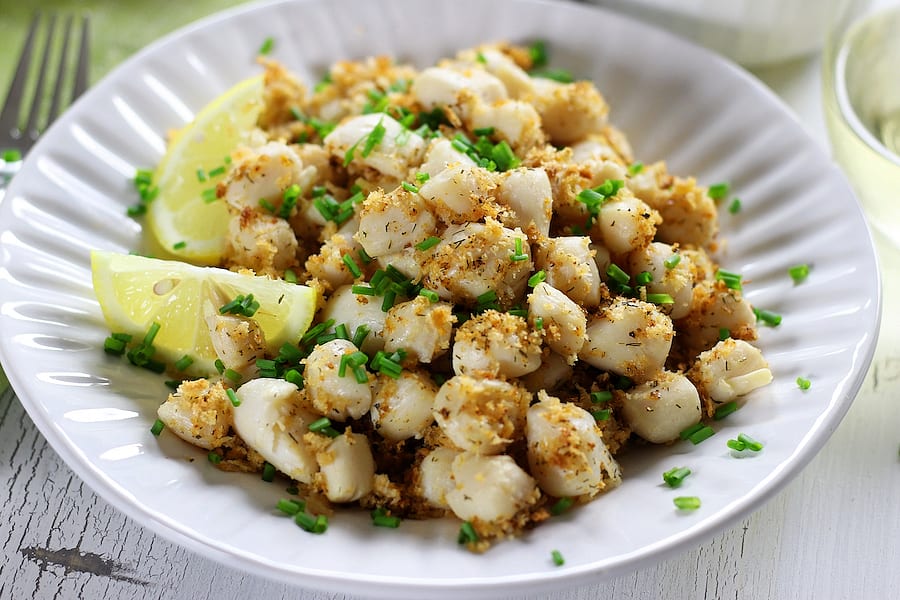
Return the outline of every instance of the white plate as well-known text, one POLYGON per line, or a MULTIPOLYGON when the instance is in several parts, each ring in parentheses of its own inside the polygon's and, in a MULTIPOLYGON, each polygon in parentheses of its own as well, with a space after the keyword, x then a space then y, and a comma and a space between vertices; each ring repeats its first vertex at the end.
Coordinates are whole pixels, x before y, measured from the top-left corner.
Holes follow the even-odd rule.
POLYGON ((754 509, 796 474, 829 437, 856 394, 872 355, 880 312, 880 290, 872 242, 857 203, 843 177, 771 93, 736 67, 667 34, 593 8, 528 0, 429 2, 415 1, 314 0, 249 6, 214 16, 168 37, 132 58, 85 95, 37 144, 0 207, 0 358, 25 408, 56 451, 97 493, 150 529, 229 565, 303 586, 395 597, 531 593, 592 581, 642 566, 705 539, 754 509), (477 557, 456 546, 456 522, 406 522, 397 530, 374 529, 363 512, 340 512, 324 536, 311 536, 271 510, 284 488, 255 477, 221 473, 206 462, 204 454, 169 436, 152 437, 148 430, 166 390, 159 378, 105 357, 100 348, 107 332, 91 290, 88 256, 91 247, 126 251, 138 245, 142 227, 124 214, 135 198, 129 182, 135 168, 154 165, 163 153, 165 131, 189 121, 199 107, 235 82, 258 71, 253 56, 268 35, 276 39, 275 55, 312 83, 333 60, 386 52, 422 65, 484 40, 549 40, 554 63, 596 81, 612 105, 612 120, 628 133, 641 160, 667 159, 673 173, 696 174, 703 183, 730 181, 744 203, 740 215, 723 214, 724 265, 748 278, 746 293, 752 302, 785 315, 779 328, 761 328, 761 344, 776 376, 774 384, 755 394, 747 407, 716 425, 717 435, 704 443, 634 451, 622 458, 626 483, 608 495, 477 557), (743 431, 766 443, 758 457, 733 459, 724 442, 743 431), (679 464, 695 471, 680 491, 662 488, 661 472, 679 464), (680 494, 701 496, 703 507, 690 515, 675 512, 671 498, 680 494), (809 281, 795 287, 787 274, 788 266, 805 262, 814 265, 809 281), (811 378, 813 388, 802 393, 794 382, 799 375, 811 378), (552 566, 551 550, 563 552, 565 566, 552 566))

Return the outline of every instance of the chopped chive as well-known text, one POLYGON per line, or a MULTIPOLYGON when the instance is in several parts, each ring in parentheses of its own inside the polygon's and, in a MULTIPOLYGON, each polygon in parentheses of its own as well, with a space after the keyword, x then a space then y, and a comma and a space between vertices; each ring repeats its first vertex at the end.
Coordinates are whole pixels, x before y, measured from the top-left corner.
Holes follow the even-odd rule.
MULTIPOLYGON (((5 162, 17 162, 22 160, 22 155, 20 151, 15 149, 7 149, 2 152, 2 157, 5 162)), ((137 171, 141 172, 142 170, 137 171)))
POLYGON ((613 397, 612 391, 597 391, 590 393, 590 399, 592 403, 600 403, 610 401, 613 397))
POLYGON ((577 196, 577 199, 585 204, 590 208, 597 207, 607 198, 604 195, 593 189, 583 189, 577 196))
POLYGON ((701 502, 699 498, 695 496, 681 496, 673 499, 673 502, 677 509, 688 511, 700 508, 701 502))
POLYGON ((521 164, 521 160, 516 156, 506 140, 503 140, 493 146, 491 153, 491 158, 496 165, 498 170, 502 172, 514 169, 521 164))
POLYGON ((674 300, 670 294, 664 293, 652 293, 646 295, 646 301, 655 304, 673 304, 674 300))
POLYGON ((727 288, 735 290, 742 290, 742 275, 721 269, 718 269, 715 274, 715 280, 724 282, 727 288))
POLYGON ((663 480, 670 488, 677 488, 682 484, 685 478, 691 474, 691 470, 686 467, 676 467, 663 473, 663 480))
POLYGON ((404 181, 401 183, 401 187, 405 190, 409 192, 414 194, 419 192, 419 188, 416 186, 408 182, 404 181))
POLYGON ((705 425, 701 422, 687 428, 683 430, 679 433, 679 437, 683 440, 687 440, 692 435, 705 427, 705 425))
POLYGON ((346 354, 342 355, 339 363, 338 374, 339 377, 344 377, 346 374, 346 369, 349 355, 346 354))
POLYGON ((360 277, 362 273, 359 267, 355 261, 349 253, 348 254, 344 254, 342 258, 343 262, 354 277, 356 278, 360 277))
POLYGON ((207 173, 209 177, 216 177, 225 174, 227 168, 223 165, 221 165, 211 170, 207 173))
POLYGON ((369 360, 369 356, 362 352, 357 350, 347 356, 347 360, 349 365, 353 367, 361 366, 366 364, 369 360))
POLYGON ((439 301, 439 295, 435 291, 427 289, 428 288, 424 288, 419 291, 419 295, 424 297, 428 299, 431 304, 435 303, 439 301))
POLYGON ((730 329, 726 327, 721 327, 718 331, 718 337, 719 341, 723 341, 729 339, 731 335, 730 329))
POLYGON ((415 245, 416 250, 424 251, 429 249, 441 242, 441 238, 437 236, 431 236, 415 245))
POLYGON ((696 445, 702 442, 715 434, 715 430, 708 426, 703 426, 702 428, 692 434, 687 438, 695 445, 696 445))
POLYGON ((479 541, 479 537, 471 522, 467 521, 464 521, 461 526, 459 531, 458 540, 457 540, 459 544, 464 544, 473 543, 479 541))
POLYGON ((563 497, 556 501, 549 509, 551 514, 555 516, 558 516, 566 512, 574 503, 574 499, 570 497, 563 497))
POLYGON ((766 325, 774 327, 779 326, 782 320, 782 316, 776 313, 767 310, 754 307, 753 311, 758 321, 762 321, 766 325))
POLYGON ((187 245, 186 241, 180 241, 173 244, 172 248, 173 250, 177 250, 184 249, 187 245))
POLYGON ((797 386, 802 390, 806 390, 810 389, 811 385, 811 381, 807 378, 801 376, 796 379, 797 386))
POLYGON ((544 68, 542 69, 536 69, 529 71, 529 75, 536 77, 554 80, 560 83, 571 83, 575 80, 574 76, 570 71, 563 69, 556 69, 544 68))
POLYGON ((220 375, 224 373, 225 369, 224 363, 219 359, 218 358, 214 361, 214 365, 217 371, 220 375))
POLYGON ((241 402, 237 396, 234 390, 230 388, 226 389, 226 394, 232 405, 232 406, 236 407, 240 406, 241 402))
POLYGON ((194 360, 190 355, 184 355, 174 363, 175 368, 179 371, 183 371, 193 364, 194 360))
POLYGON ((386 130, 381 119, 376 125, 367 137, 365 144, 361 153, 362 158, 368 157, 371 153, 382 141, 385 134, 386 130))
POLYGON ((611 409, 601 409, 599 410, 594 410, 589 413, 594 417, 596 421, 605 421, 609 419, 611 415, 611 409))
POLYGON ((213 451, 210 451, 207 456, 209 462, 215 465, 219 464, 224 459, 221 455, 213 451))
POLYGON ((106 353, 114 355, 121 356, 126 351, 126 341, 110 336, 105 339, 103 348, 106 353))
POLYGON ((514 253, 510 256, 510 260, 518 262, 519 261, 528 260, 529 256, 524 253, 524 246, 522 238, 515 238, 514 243, 514 253))
POLYGON ((715 411, 713 416, 714 420, 720 420, 724 418, 738 410, 739 406, 736 401, 731 401, 717 407, 715 411))
POLYGON ((670 270, 675 268, 679 264, 681 260, 681 256, 678 252, 671 254, 671 256, 664 260, 664 264, 665 268, 670 270))
POLYGON ((730 185, 724 182, 711 185, 708 190, 708 196, 712 199, 717 201, 725 198, 729 193, 730 189, 730 185))
POLYGON ((156 419, 151 428, 150 431, 154 436, 159 436, 165 427, 165 425, 160 419, 156 419))
POLYGON ((303 529, 308 532, 316 534, 321 534, 325 532, 328 526, 328 520, 325 515, 321 515, 314 516, 305 512, 298 512, 294 517, 295 523, 303 529))
POLYGON ((630 280, 630 276, 622 269, 614 263, 609 265, 605 273, 614 281, 622 285, 627 285, 630 280))
POLYGON ((314 92, 318 93, 322 91, 329 85, 333 82, 333 80, 330 72, 326 72, 322 77, 319 82, 318 81, 314 87, 314 92))
POLYGON ((263 42, 258 51, 258 55, 267 55, 273 50, 274 46, 274 37, 267 37, 263 42))
POLYGON ((275 206, 268 200, 264 198, 258 199, 258 205, 270 213, 274 214, 278 211, 275 206))
POLYGON ((398 379, 402 372, 402 366, 386 357, 383 357, 378 365, 378 371, 382 374, 386 375, 394 379, 398 379))
POLYGON ((288 516, 293 516, 302 511, 305 510, 305 502, 288 499, 280 499, 276 505, 276 508, 288 516))
POLYGON ((551 557, 554 565, 558 566, 562 566, 565 562, 564 558, 559 550, 554 549, 551 553, 551 557))
POLYGON ((364 295, 375 296, 377 291, 369 285, 352 285, 351 288, 352 293, 359 295, 364 295))
POLYGON ((800 264, 791 267, 788 269, 788 273, 796 285, 802 282, 809 276, 810 268, 808 264, 800 264))
POLYGON ((358 257, 363 264, 369 264, 374 260, 367 253, 364 248, 361 247, 357 252, 358 257))
POLYGON ((479 137, 487 137, 492 136, 495 132, 495 127, 490 126, 488 127, 477 128, 473 130, 473 134, 479 137))
POLYGON ((757 452, 763 449, 763 444, 755 440, 749 436, 743 433, 742 433, 737 436, 738 441, 744 443, 747 448, 752 451, 757 452))
POLYGON ((388 289, 385 293, 383 297, 383 301, 381 306, 382 312, 388 312, 394 305, 396 298, 396 292, 392 289, 388 289))
POLYGON ((383 508, 379 507, 370 512, 372 519, 373 525, 381 527, 394 528, 398 528, 401 521, 400 517, 389 515, 383 508))
POLYGON ((239 383, 242 379, 242 375, 235 370, 228 368, 223 372, 223 376, 235 383, 239 383))
POLYGON ((142 343, 143 345, 147 346, 151 345, 161 327, 158 322, 152 323, 144 337, 142 343))
POLYGON ((638 174, 642 172, 644 168, 644 163, 638 161, 631 164, 627 169, 629 174, 633 176, 638 174))
POLYGON ((211 203, 216 201, 217 197, 216 188, 208 188, 210 189, 203 190, 201 194, 202 200, 206 203, 211 203))
POLYGON ((313 340, 336 324, 334 319, 328 319, 328 320, 320 323, 312 327, 305 333, 301 339, 302 344, 306 344, 313 340))
POLYGON ((268 482, 273 482, 276 472, 276 468, 270 462, 265 462, 263 468, 261 476, 261 480, 268 482))
POLYGON ((336 333, 332 332, 327 332, 329 333, 324 333, 320 335, 316 338, 316 344, 321 345, 325 344, 337 338, 336 333))
POLYGON ((278 375, 278 363, 274 360, 259 358, 254 361, 256 366, 259 371, 260 377, 269 378, 276 378, 278 375))
POLYGON ((476 297, 476 301, 478 308, 484 310, 495 307, 498 297, 495 290, 489 290, 476 297))
POLYGON ((141 203, 135 205, 131 206, 126 209, 126 214, 131 217, 136 217, 147 213, 147 204, 141 203))
POLYGON ((385 274, 389 277, 395 282, 400 283, 404 283, 409 280, 403 273, 392 264, 388 264, 385 269, 385 274))
POLYGON ((304 387, 304 381, 302 375, 298 370, 294 369, 290 369, 284 373, 284 379, 289 382, 292 383, 300 389, 302 390, 304 387))
POLYGON ((426 172, 417 172, 415 176, 416 181, 421 184, 429 180, 430 178, 430 174, 426 172))
POLYGON ((634 384, 633 380, 627 376, 621 375, 617 377, 614 383, 614 387, 619 390, 626 390, 632 387, 634 384))
POLYGON ((247 295, 237 295, 234 299, 223 305, 219 309, 220 314, 235 314, 250 317, 254 316, 260 305, 254 298, 252 293, 247 295))
POLYGON ((539 40, 531 44, 528 48, 529 56, 531 60, 531 64, 532 68, 539 68, 545 66, 548 61, 548 54, 546 48, 545 41, 539 40))
POLYGON ((309 431, 326 435, 330 437, 336 437, 340 435, 340 432, 333 428, 331 421, 326 417, 322 417, 312 422, 308 427, 309 431))
POLYGON ((740 212, 742 207, 741 199, 735 197, 731 202, 728 208, 729 213, 734 215, 740 212))
POLYGON ((179 380, 167 380, 163 382, 166 386, 174 391, 178 389, 178 388, 182 382, 179 380))
POLYGON ((286 269, 284 273, 284 279, 286 282, 296 284, 298 280, 297 281, 297 276, 295 272, 290 269, 286 269))
POLYGON ((202 168, 198 168, 196 171, 196 174, 198 182, 202 183, 206 181, 207 177, 202 168))
POLYGON ((647 285, 653 281, 653 274, 647 271, 642 271, 635 276, 635 281, 637 285, 643 285, 643 286, 647 285))
POLYGON ((357 348, 361 347, 364 341, 370 332, 369 326, 362 324, 358 326, 353 335, 352 342, 357 348))
POLYGON ((734 451, 739 452, 746 450, 746 445, 742 442, 736 439, 729 439, 726 443, 727 447, 734 451))
POLYGON ((527 283, 529 287, 536 287, 540 283, 546 281, 547 276, 545 270, 540 270, 536 272, 529 278, 527 283))
POLYGON ((358 366, 353 368, 354 376, 358 384, 367 384, 369 379, 367 371, 362 366, 358 366))
POLYGON ((358 146, 365 138, 365 136, 358 140, 351 146, 348 149, 345 153, 344 156, 343 166, 345 167, 349 166, 353 159, 356 152, 358 146))
MULTIPOLYGON (((148 185, 152 182, 153 171, 149 169, 138 168, 135 172, 134 180, 135 186, 148 185)), ((13 160, 21 160, 21 154, 14 150, 9 150, 4 153, 4 160, 11 161, 6 156, 15 156, 11 154, 6 154, 15 152, 17 155, 13 160)))
POLYGON ((335 329, 335 333, 338 338, 346 340, 350 340, 349 332, 345 323, 337 325, 335 329))

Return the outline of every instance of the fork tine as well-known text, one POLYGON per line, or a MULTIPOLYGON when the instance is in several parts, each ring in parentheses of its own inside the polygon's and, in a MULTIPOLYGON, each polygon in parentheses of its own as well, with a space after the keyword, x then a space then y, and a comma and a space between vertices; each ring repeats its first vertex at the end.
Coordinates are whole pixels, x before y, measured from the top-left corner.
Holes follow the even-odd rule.
POLYGON ((85 15, 82 21, 81 43, 80 47, 72 98, 72 102, 87 89, 89 76, 89 58, 90 52, 89 17, 85 15))
POLYGON ((40 21, 40 12, 36 12, 32 20, 21 55, 0 116, 0 126, 4 133, 17 129, 20 109, 31 60, 31 56, 35 33, 40 21))
POLYGON ((52 41, 56 23, 56 14, 51 14, 50 16, 41 59, 37 82, 35 86, 31 110, 24 130, 26 135, 30 137, 32 141, 38 137, 39 133, 39 128, 38 123, 42 106, 41 106, 44 93, 44 87, 50 59, 52 41))
POLYGON ((73 17, 70 15, 66 20, 64 28, 64 34, 61 49, 59 55, 58 71, 54 87, 51 104, 47 119, 48 125, 56 119, 62 101, 63 85, 67 69, 67 60, 68 50, 73 24, 73 17))

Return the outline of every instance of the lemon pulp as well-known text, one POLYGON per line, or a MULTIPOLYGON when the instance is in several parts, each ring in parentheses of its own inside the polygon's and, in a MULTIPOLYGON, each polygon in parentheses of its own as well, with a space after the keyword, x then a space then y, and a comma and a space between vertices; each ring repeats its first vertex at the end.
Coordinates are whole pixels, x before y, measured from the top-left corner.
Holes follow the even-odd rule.
POLYGON ((316 298, 314 290, 306 286, 212 267, 199 267, 180 262, 98 251, 92 251, 91 256, 93 288, 110 331, 132 334, 137 342, 155 321, 161 326, 153 342, 156 352, 154 358, 172 364, 184 355, 190 356, 195 360, 186 375, 208 375, 214 373, 215 354, 205 317, 217 313, 220 307, 238 295, 252 294, 260 305, 253 317, 264 333, 269 355, 275 355, 284 343, 297 343, 308 328, 315 310, 316 298))
POLYGON ((215 187, 227 167, 226 161, 232 150, 241 143, 245 134, 254 127, 262 107, 262 76, 257 76, 238 83, 201 110, 194 120, 173 136, 154 176, 159 192, 148 208, 147 223, 155 241, 154 251, 163 250, 166 255, 196 264, 213 265, 219 263, 223 252, 229 217, 227 209, 222 200, 214 200, 215 187))

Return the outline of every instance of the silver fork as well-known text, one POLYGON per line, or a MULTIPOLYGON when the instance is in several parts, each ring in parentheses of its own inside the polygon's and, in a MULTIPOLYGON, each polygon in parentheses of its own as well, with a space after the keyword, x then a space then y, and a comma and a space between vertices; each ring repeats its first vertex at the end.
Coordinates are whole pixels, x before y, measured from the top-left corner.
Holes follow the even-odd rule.
MULTIPOLYGON (((25 93, 29 83, 34 45, 42 19, 38 12, 31 22, 15 73, 0 114, 0 203, 5 195, 5 189, 13 174, 17 172, 21 164, 21 159, 33 145, 42 132, 56 119, 61 109, 76 99, 88 87, 89 37, 89 21, 87 16, 80 18, 80 40, 77 51, 75 74, 69 86, 67 81, 68 67, 72 60, 69 47, 73 33, 77 26, 74 16, 68 16, 63 26, 63 39, 55 61, 51 59, 53 42, 56 31, 57 14, 49 14, 43 49, 29 105, 25 101, 25 93), (43 116, 42 111, 46 83, 51 79, 53 87, 49 110, 43 116), (50 72, 54 63, 56 67, 55 80, 50 72)), ((13 397, 13 391, 0 369, 0 411, 13 397)))
POLYGON ((72 61, 69 48, 73 33, 78 27, 73 16, 66 17, 62 30, 63 39, 55 60, 52 55, 58 17, 52 13, 48 16, 44 43, 30 101, 26 101, 26 89, 31 78, 35 41, 43 19, 38 12, 31 22, 15 73, 0 115, 0 149, 7 179, 18 169, 18 164, 40 135, 57 117, 61 108, 74 101, 88 86, 89 38, 89 20, 87 16, 80 17, 80 42, 77 49, 76 70, 71 82, 67 81, 68 68, 72 61), (45 90, 49 79, 53 86, 49 110, 43 115, 45 90), (55 65, 56 70, 55 77, 50 72, 55 65))

